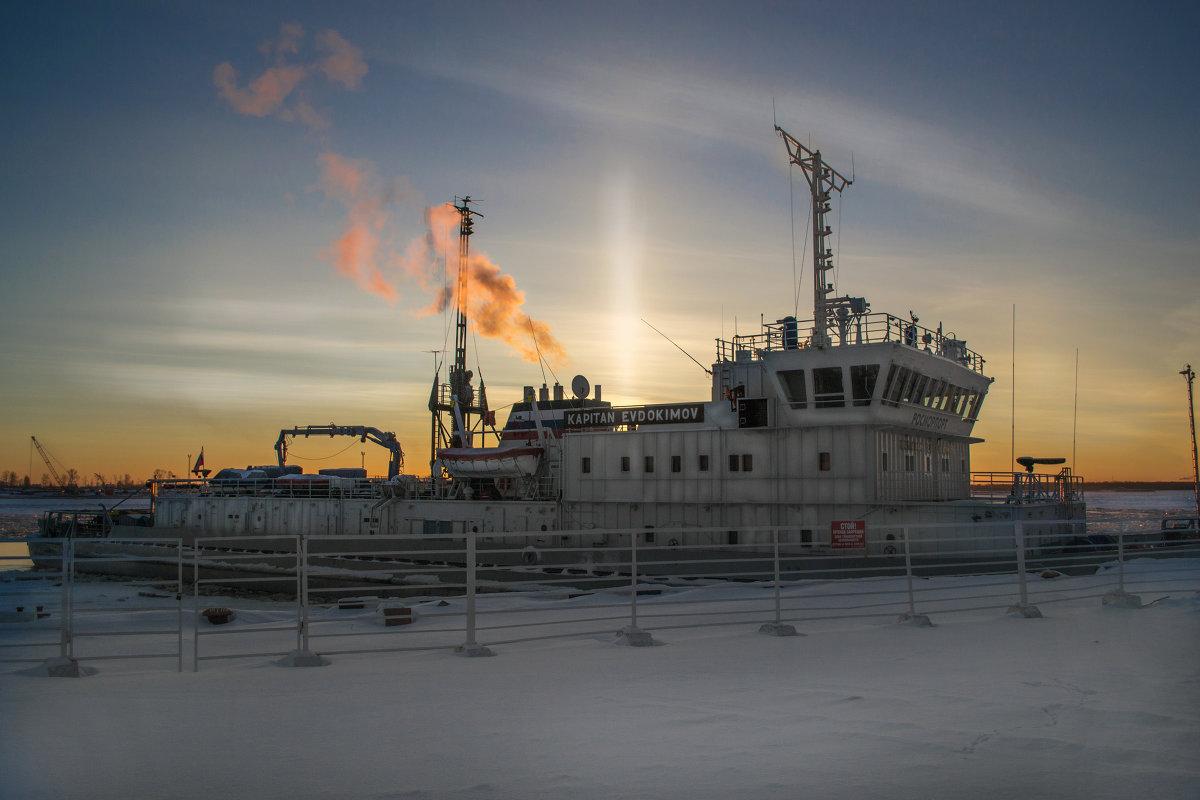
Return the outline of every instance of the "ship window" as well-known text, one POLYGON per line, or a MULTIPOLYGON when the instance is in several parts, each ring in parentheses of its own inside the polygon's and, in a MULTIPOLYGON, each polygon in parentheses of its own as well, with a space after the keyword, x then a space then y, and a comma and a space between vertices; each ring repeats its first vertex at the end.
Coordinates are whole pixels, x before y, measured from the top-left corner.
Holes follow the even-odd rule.
POLYGON ((976 420, 980 409, 983 398, 983 393, 972 392, 972 396, 968 411, 967 418, 972 422, 976 420))
POLYGON ((738 532, 735 530, 727 532, 727 543, 730 545, 738 545, 738 532))
POLYGON ((879 368, 877 364, 853 365, 850 369, 853 404, 857 406, 865 406, 870 405, 875 389, 879 368))
POLYGON ((915 472, 915 454, 911 453, 907 453, 904 455, 905 467, 905 472, 915 472))
POLYGON ((743 454, 742 457, 742 471, 747 472, 752 471, 753 467, 752 454, 743 454))
POLYGON ((800 541, 802 545, 810 547, 812 544, 813 538, 811 529, 802 529, 800 532, 800 541))
POLYGON ((901 375, 902 369, 893 364, 890 365, 887 379, 883 394, 883 403, 887 405, 895 405, 899 390, 898 388, 902 380, 901 375))
POLYGON ((621 472, 630 472, 630 458, 626 456, 627 457, 621 457, 621 472))
POLYGON ((933 407, 939 410, 944 410, 947 408, 951 398, 951 393, 955 391, 955 387, 945 382, 940 382, 938 386, 937 394, 932 403, 933 407))
POLYGON ((911 375, 911 371, 903 367, 899 367, 895 372, 894 379, 890 378, 887 390, 887 398, 893 404, 898 404, 903 393, 904 387, 911 375))
POLYGON ((582 457, 581 462, 581 472, 586 474, 591 472, 591 461, 590 457, 582 457))
POLYGON ((881 452, 881 471, 888 471, 888 452, 881 452))
POLYGON ((943 382, 930 378, 923 397, 917 399, 921 404, 931 408, 939 408, 942 401, 945 385, 943 382))
POLYGON ((706 454, 699 454, 699 462, 698 466, 700 471, 709 471, 709 456, 706 454))
POLYGON ((948 473, 950 470, 950 459, 947 457, 943 457, 941 461, 941 469, 944 473, 948 473))
POLYGON ((653 544, 655 541, 655 532, 652 530, 646 530, 644 535, 645 539, 644 539, 647 544, 653 544))
POLYGON ((819 467, 820 471, 831 471, 831 452, 819 452, 819 467))
POLYGON ((648 473, 654 472, 654 456, 644 456, 644 471, 648 473))
POLYGON ((807 396, 804 370, 785 370, 777 373, 791 408, 796 409, 802 409, 807 407, 807 396))
POLYGON ((908 392, 904 398, 905 401, 914 404, 921 404, 923 400, 929 381, 928 377, 918 374, 914 374, 915 379, 912 386, 908 388, 908 392))
POLYGON ((844 393, 842 371, 840 367, 813 369, 814 395, 814 401, 817 408, 844 407, 844 393))
POLYGON ((737 454, 733 454, 729 456, 729 471, 739 471, 740 465, 740 458, 737 454))
POLYGON ((931 456, 927 455, 925 457, 925 472, 932 472, 932 463, 931 456))
POLYGON ((671 470, 673 473, 677 473, 681 472, 681 456, 675 455, 671 457, 671 470))

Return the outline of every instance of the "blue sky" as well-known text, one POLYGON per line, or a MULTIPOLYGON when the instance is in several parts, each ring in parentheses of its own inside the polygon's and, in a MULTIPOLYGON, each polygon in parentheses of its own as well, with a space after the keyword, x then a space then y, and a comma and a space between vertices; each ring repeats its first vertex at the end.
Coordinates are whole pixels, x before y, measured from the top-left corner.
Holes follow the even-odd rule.
MULTIPOLYGON (((976 469, 1009 469, 1013 306, 1017 306, 1016 454, 1071 455, 1076 348, 1079 352, 1078 471, 1091 478, 1175 479, 1190 473, 1182 366, 1200 361, 1197 12, 1189 4, 575 3, 120 3, 91 5, 12 3, 2 13, 4 179, 0 180, 0 336, 0 470, 28 471, 30 433, 81 474, 182 470, 203 443, 210 466, 267 462, 279 428, 332 421, 397 430, 417 472, 427 457, 426 400, 434 351, 445 343, 444 318, 418 316, 431 297, 393 264, 424 231, 424 208, 470 193, 484 216, 471 243, 525 291, 524 312, 548 325, 570 358, 554 368, 564 382, 583 372, 617 403, 703 399, 707 376, 639 321, 644 317, 702 361, 711 360, 714 338, 793 311, 789 168, 771 118, 856 178, 836 210, 839 291, 868 296, 877 310, 941 321, 987 358, 995 382, 977 432, 976 469), (400 293, 390 304, 336 271, 331 251, 356 211, 331 193, 321 158, 333 154, 372 178, 379 216, 378 263, 400 293), (213 78, 227 62, 240 90, 277 63, 309 69, 276 113, 241 114, 213 78), (317 68, 332 30, 367 69, 352 87, 317 68), (303 104, 321 119, 315 126, 283 112, 303 104), (299 25, 294 50, 282 53, 285 25, 299 25)), ((480 338, 478 357, 494 406, 510 402, 522 384, 542 382, 541 371, 500 342, 480 338)), ((804 236, 803 178, 795 175, 797 240, 804 236)), ((342 449, 310 446, 313 459, 342 449)), ((383 453, 366 457, 382 473, 383 453)))

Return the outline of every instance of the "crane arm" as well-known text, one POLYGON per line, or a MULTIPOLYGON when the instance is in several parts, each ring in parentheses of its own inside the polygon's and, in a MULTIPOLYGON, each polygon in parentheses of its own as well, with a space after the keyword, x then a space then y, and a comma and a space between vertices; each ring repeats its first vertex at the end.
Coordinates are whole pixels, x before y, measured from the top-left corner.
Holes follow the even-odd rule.
POLYGON ((363 442, 370 441, 389 450, 391 455, 388 468, 388 478, 396 477, 403 465, 404 459, 402 449, 394 432, 385 432, 373 427, 361 426, 342 426, 330 424, 299 427, 281 430, 279 437, 275 445, 279 465, 283 466, 286 461, 288 438, 298 436, 306 437, 324 435, 331 436, 356 436, 363 442))
POLYGON ((60 475, 54 466, 47 452, 42 445, 36 438, 36 436, 31 436, 31 440, 48 469, 54 480, 61 488, 66 489, 68 484, 66 479, 60 475))

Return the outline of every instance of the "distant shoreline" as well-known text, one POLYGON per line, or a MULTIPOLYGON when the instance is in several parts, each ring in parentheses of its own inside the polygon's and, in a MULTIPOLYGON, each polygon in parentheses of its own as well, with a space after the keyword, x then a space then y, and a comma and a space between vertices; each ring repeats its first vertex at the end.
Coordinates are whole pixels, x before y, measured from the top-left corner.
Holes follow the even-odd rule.
POLYGON ((1093 490, 1141 492, 1154 491, 1166 491, 1171 490, 1190 491, 1194 489, 1194 484, 1189 481, 1155 481, 1149 482, 1127 481, 1086 481, 1084 491, 1093 490))

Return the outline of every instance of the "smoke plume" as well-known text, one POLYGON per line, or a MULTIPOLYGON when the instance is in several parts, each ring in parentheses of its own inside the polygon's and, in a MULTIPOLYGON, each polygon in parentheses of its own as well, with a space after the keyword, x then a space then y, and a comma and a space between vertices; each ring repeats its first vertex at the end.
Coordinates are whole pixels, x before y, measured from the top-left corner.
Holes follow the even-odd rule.
MULTIPOLYGON (((327 153, 320 156, 321 174, 319 187, 327 197, 343 204, 348 212, 341 236, 321 253, 321 257, 332 262, 337 272, 355 281, 362 288, 394 304, 400 298, 399 283, 407 277, 432 299, 418 314, 429 315, 458 308, 457 287, 459 214, 450 203, 427 208, 424 233, 410 241, 402 252, 393 246, 390 232, 397 207, 413 195, 404 183, 384 184, 369 162, 327 153)), ((465 301, 466 316, 480 335, 505 342, 525 360, 536 362, 539 354, 554 365, 566 361, 565 350, 544 322, 534 320, 520 309, 526 298, 511 275, 505 274, 481 251, 471 247, 467 261, 468 285, 465 301)))
POLYGON ((304 97, 304 86, 308 78, 321 74, 329 81, 351 90, 357 89, 368 70, 361 51, 331 28, 315 36, 316 48, 322 55, 305 63, 293 63, 293 59, 299 56, 305 35, 302 26, 297 23, 284 23, 276 39, 266 41, 258 48, 268 63, 264 71, 242 88, 238 86, 236 69, 228 62, 223 62, 214 67, 213 80, 220 95, 239 113, 258 117, 273 116, 284 121, 301 123, 313 129, 324 129, 330 124, 304 97))

